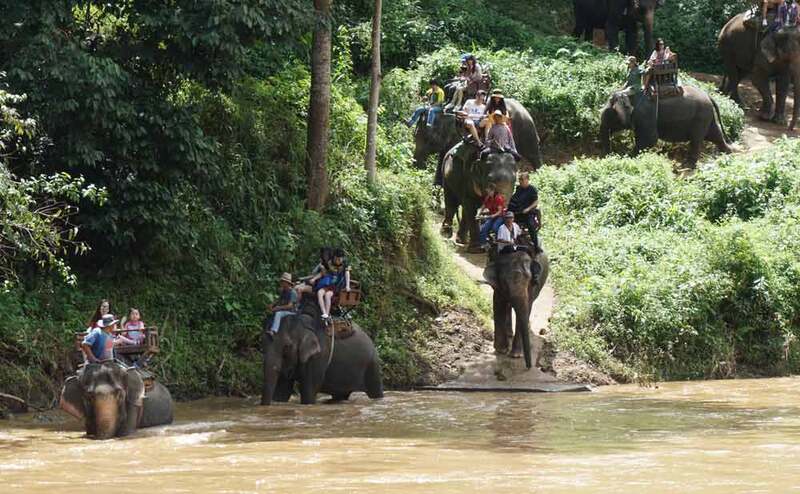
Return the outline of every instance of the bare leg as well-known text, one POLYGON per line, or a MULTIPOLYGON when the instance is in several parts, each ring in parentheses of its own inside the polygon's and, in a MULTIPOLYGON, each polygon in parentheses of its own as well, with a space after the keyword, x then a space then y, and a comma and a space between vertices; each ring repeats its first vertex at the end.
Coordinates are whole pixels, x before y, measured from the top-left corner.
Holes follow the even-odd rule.
POLYGON ((320 289, 317 293, 318 303, 323 316, 327 316, 329 314, 328 313, 325 308, 325 300, 324 302, 326 292, 324 289, 320 289))
POLYGON ((334 295, 333 291, 326 291, 324 295, 325 301, 325 312, 326 314, 330 314, 332 302, 333 295, 334 295))

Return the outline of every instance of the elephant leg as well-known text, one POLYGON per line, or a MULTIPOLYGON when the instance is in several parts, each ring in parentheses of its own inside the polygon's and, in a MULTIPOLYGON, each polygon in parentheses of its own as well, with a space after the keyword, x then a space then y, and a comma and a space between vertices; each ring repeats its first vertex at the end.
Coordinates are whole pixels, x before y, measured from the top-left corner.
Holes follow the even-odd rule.
POLYGON ((383 398, 384 394, 384 390, 382 382, 382 375, 380 366, 380 362, 376 357, 368 366, 365 372, 364 380, 367 396, 372 399, 376 399, 383 398))
POLYGON ((703 143, 703 139, 695 137, 690 141, 689 148, 689 152, 686 164, 691 167, 694 168, 700 156, 702 149, 703 143))
POLYGON ((510 350, 511 336, 512 332, 510 315, 511 311, 511 305, 502 294, 495 290, 493 296, 493 311, 495 331, 494 340, 494 347, 497 353, 506 353, 510 350))
POLYGON ((619 45, 619 25, 616 21, 609 19, 606 25, 606 31, 607 45, 610 52, 616 50, 619 45))
POLYGON ((315 404, 318 387, 312 371, 312 366, 310 362, 308 362, 301 366, 300 381, 300 386, 301 404, 315 404))
POLYGON ((463 204, 461 206, 461 215, 458 228, 456 235, 456 242, 460 244, 466 244, 468 240, 468 220, 466 210, 463 204))
POLYGON ((349 399, 351 392, 344 392, 342 393, 336 393, 332 394, 331 402, 338 402, 350 400, 349 399))
POLYGON ((276 386, 273 395, 273 400, 277 402, 287 402, 289 401, 294 390, 293 387, 293 381, 289 379, 282 375, 281 374, 278 378, 276 386))
POLYGON ((773 100, 771 92, 771 87, 769 78, 765 76, 757 77, 754 76, 752 82, 761 95, 762 101, 759 111, 759 118, 763 120, 768 120, 772 117, 773 111, 773 100))
POLYGON ((465 233, 468 233, 469 237, 469 248, 475 248, 479 247, 479 229, 478 224, 475 218, 479 207, 479 205, 471 201, 469 201, 462 206, 462 221, 464 224, 465 233))
POLYGON ((530 339, 530 330, 529 325, 530 311, 526 309, 530 306, 525 300, 515 300, 512 304, 514 309, 516 324, 511 353, 512 356, 524 355, 527 369, 532 367, 532 361, 530 339))
POLYGON ((626 54, 634 56, 638 56, 638 26, 635 22, 630 26, 628 26, 625 31, 626 45, 626 54))
POLYGON ((776 86, 775 113, 772 119, 773 122, 783 125, 786 118, 785 113, 786 101, 791 81, 791 80, 788 74, 780 74, 776 80, 776 86))
POLYGON ((443 237, 450 238, 452 235, 452 225, 453 219, 458 208, 458 201, 452 192, 445 188, 444 192, 445 206, 445 212, 440 232, 443 237))

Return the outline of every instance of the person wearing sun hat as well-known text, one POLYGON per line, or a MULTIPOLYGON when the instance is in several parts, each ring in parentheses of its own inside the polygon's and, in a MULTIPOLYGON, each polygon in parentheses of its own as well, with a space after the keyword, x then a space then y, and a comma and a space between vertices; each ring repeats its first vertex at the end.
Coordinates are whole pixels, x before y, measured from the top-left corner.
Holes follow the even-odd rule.
POLYGON ((281 291, 277 303, 269 305, 269 310, 272 314, 272 322, 270 326, 270 330, 272 334, 276 334, 280 328, 280 324, 282 319, 287 316, 295 313, 297 302, 297 293, 293 288, 292 278, 291 274, 286 272, 281 275, 279 282, 281 291))
POLYGON ((513 252, 517 249, 515 249, 516 240, 522 232, 520 227, 514 221, 515 216, 513 212, 507 210, 503 217, 504 219, 503 225, 500 226, 498 230, 496 240, 498 252, 502 254, 513 252))
POLYGON ((97 321, 97 327, 89 332, 81 343, 81 349, 88 363, 97 363, 115 358, 113 350, 114 344, 114 332, 117 328, 118 320, 112 314, 107 314, 97 321))

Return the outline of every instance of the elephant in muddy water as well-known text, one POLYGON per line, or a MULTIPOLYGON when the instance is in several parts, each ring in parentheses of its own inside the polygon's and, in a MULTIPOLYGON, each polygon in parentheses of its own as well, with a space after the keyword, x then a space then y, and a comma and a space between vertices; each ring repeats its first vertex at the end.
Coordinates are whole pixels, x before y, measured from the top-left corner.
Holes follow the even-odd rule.
POLYGON ((502 354, 509 353, 513 357, 518 357, 522 353, 525 359, 526 367, 531 369, 532 363, 529 320, 533 303, 539 295, 549 275, 550 263, 546 254, 540 248, 538 253, 533 253, 533 245, 526 250, 518 250, 513 253, 492 255, 484 271, 484 279, 493 287, 493 313, 495 330, 494 345, 496 352, 502 354), (516 332, 512 328, 511 313, 513 308, 516 332))
POLYGON ((481 160, 476 160, 478 153, 477 147, 470 143, 461 143, 452 149, 446 157, 443 167, 443 184, 445 204, 445 212, 441 231, 444 236, 449 237, 452 233, 452 221, 459 207, 462 212, 457 235, 457 242, 466 243, 469 237, 469 248, 475 250, 479 247, 478 223, 475 218, 488 184, 494 184, 498 193, 507 198, 511 197, 516 178, 517 164, 513 156, 508 153, 493 153, 481 160))
POLYGON ((574 11, 576 23, 573 34, 576 38, 583 35, 586 42, 591 42, 593 37, 593 30, 597 28, 605 30, 609 50, 616 50, 619 45, 619 31, 625 32, 626 47, 625 52, 631 55, 636 55, 638 51, 638 37, 639 23, 644 28, 645 48, 648 55, 653 51, 654 45, 653 35, 656 9, 664 4, 664 0, 573 0, 574 11))
MULTIPOLYGON (((800 102, 800 32, 799 28, 785 28, 766 38, 759 44, 758 37, 759 27, 748 27, 747 13, 741 13, 729 20, 720 32, 718 39, 718 46, 725 69, 725 76, 720 88, 721 92, 741 104, 738 88, 740 81, 749 76, 763 99, 759 112, 762 119, 771 119, 779 124, 785 121, 785 107, 790 84, 794 81, 794 100, 800 102), (775 98, 773 101, 771 83, 775 79, 775 98)), ((800 106, 796 104, 788 128, 793 131, 800 110, 800 106)))
POLYGON ((174 407, 171 396, 166 387, 156 381, 150 390, 145 391, 145 384, 138 369, 127 368, 116 362, 86 364, 77 374, 67 379, 62 390, 60 406, 64 411, 84 421, 87 435, 96 439, 105 439, 124 436, 135 432, 138 428, 169 424, 173 421, 174 407))
MULTIPOLYGON (((415 148, 413 158, 413 162, 417 168, 424 168, 427 158, 434 153, 438 156, 437 166, 441 167, 446 153, 462 140, 462 135, 457 123, 455 114, 449 113, 439 114, 433 127, 428 127, 425 122, 425 118, 420 119, 414 131, 415 148)), ((511 119, 511 129, 519 154, 535 169, 541 168, 542 163, 539 137, 533 118, 524 106, 514 99, 506 98, 505 102, 511 119)))
POLYGON ((347 400, 352 392, 363 391, 372 399, 382 398, 384 394, 379 357, 371 338, 357 325, 353 322, 353 333, 348 338, 331 340, 320 322, 320 311, 317 303, 307 302, 300 313, 283 318, 278 332, 274 335, 265 330, 262 339, 263 363, 263 381, 261 405, 270 405, 272 401, 285 402, 289 400, 294 391, 295 381, 299 386, 301 404, 314 404, 318 393, 330 394, 334 401, 347 400))
POLYGON ((655 145, 659 139, 671 142, 690 142, 688 164, 693 167, 698 160, 704 141, 711 141, 722 152, 730 154, 731 150, 725 136, 718 107, 713 100, 706 92, 692 86, 683 86, 683 95, 662 99, 657 102, 642 94, 630 98, 620 92, 613 93, 601 111, 600 139, 604 156, 611 152, 610 138, 613 133, 625 129, 632 129, 635 137, 634 155, 655 145))

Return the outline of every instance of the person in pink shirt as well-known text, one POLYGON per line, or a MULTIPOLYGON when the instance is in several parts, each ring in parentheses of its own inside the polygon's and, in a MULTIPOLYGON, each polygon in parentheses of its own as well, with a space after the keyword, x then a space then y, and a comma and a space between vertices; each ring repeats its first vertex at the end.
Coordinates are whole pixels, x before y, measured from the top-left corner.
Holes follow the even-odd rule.
POLYGON ((117 336, 115 343, 117 345, 141 345, 145 337, 144 331, 145 329, 145 325, 141 318, 139 310, 135 308, 130 308, 127 319, 122 329, 126 332, 117 336))

